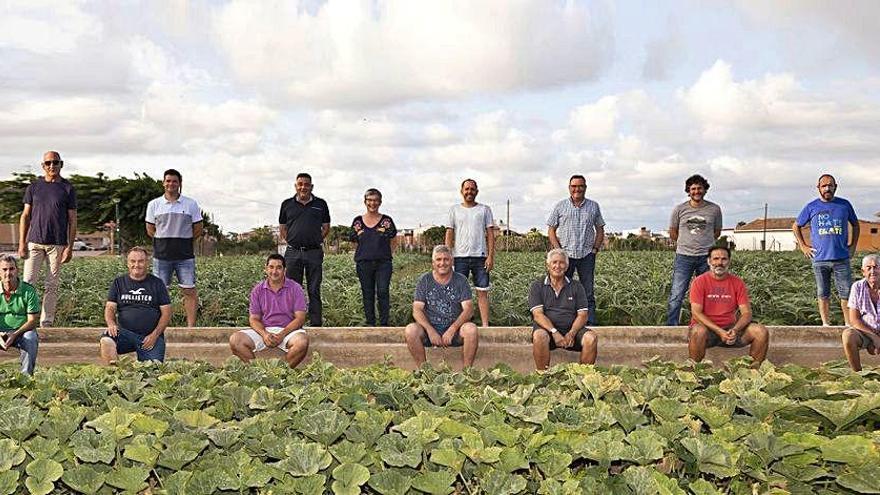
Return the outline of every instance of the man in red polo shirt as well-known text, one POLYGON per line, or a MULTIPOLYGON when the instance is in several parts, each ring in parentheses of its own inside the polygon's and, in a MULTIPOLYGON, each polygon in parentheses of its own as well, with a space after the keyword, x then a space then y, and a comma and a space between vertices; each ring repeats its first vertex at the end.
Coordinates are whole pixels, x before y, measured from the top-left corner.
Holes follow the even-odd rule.
POLYGON ((758 365, 765 359, 769 342, 768 330, 764 325, 752 321, 752 315, 747 288, 742 279, 728 272, 731 252, 728 248, 715 246, 711 249, 708 256, 709 271, 695 278, 691 285, 690 296, 692 319, 690 324, 689 343, 689 355, 692 360, 698 362, 704 359, 706 348, 718 346, 737 348, 747 346, 755 364, 758 365))

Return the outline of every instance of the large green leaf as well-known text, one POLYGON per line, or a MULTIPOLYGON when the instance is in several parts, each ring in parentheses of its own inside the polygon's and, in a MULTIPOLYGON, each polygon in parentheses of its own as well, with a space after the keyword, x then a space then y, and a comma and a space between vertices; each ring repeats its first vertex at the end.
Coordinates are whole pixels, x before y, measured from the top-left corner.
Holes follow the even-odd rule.
POLYGON ((125 447, 123 456, 128 459, 144 464, 150 467, 154 467, 158 458, 160 451, 163 447, 155 437, 148 435, 138 435, 128 444, 125 447))
POLYGON ((180 470, 184 466, 198 457, 198 455, 208 446, 208 441, 190 433, 178 433, 160 439, 165 448, 161 451, 156 464, 175 470, 180 470))
POLYGON ((90 429, 84 429, 76 432, 71 436, 70 441, 75 456, 83 461, 92 463, 99 462, 110 464, 115 457, 116 451, 116 443, 111 434, 100 434, 90 429))
POLYGON ((382 495, 407 495, 412 484, 411 477, 396 469, 388 469, 372 475, 368 483, 370 487, 382 495))
POLYGON ((21 448, 15 440, 5 438, 0 441, 0 472, 7 471, 13 467, 18 465, 23 462, 26 456, 25 450, 21 448))
POLYGON ((464 434, 462 440, 462 444, 459 450, 463 453, 475 463, 494 463, 499 461, 502 448, 496 446, 490 447, 486 447, 481 436, 472 434, 464 434))
POLYGON ((594 460, 605 466, 610 465, 611 462, 619 460, 626 454, 623 441, 625 436, 622 431, 616 429, 610 430, 602 431, 587 437, 583 443, 575 447, 575 452, 584 458, 594 460))
POLYGON ((615 391, 620 390, 623 381, 617 376, 609 376, 591 369, 588 373, 583 376, 580 380, 576 382, 578 386, 583 392, 585 397, 590 398, 594 401, 598 401, 606 394, 615 391))
POLYGON ((689 483, 688 487, 693 495, 724 495, 713 484, 708 481, 701 478, 696 480, 689 483))
POLYGON ((625 441, 632 447, 626 454, 627 458, 641 465, 646 465, 663 457, 664 449, 667 444, 666 439, 651 429, 639 429, 628 434, 625 441))
POLYGON ((33 461, 27 465, 26 472, 28 476, 24 482, 29 492, 33 495, 46 495, 54 490, 54 482, 61 478, 64 470, 61 464, 53 460, 42 458, 33 461))
MULTIPOLYGON (((573 459, 572 455, 566 452, 560 452, 549 446, 545 446, 539 453, 536 460, 536 464, 546 478, 555 478, 560 479, 564 473, 568 473, 570 465, 573 459)), ((504 471, 510 471, 508 468, 504 471)))
POLYGON ((335 459, 341 463, 358 463, 365 458, 367 451, 365 445, 362 443, 353 443, 346 440, 343 440, 331 446, 329 450, 335 459))
POLYGON ((9 470, 8 471, 0 472, 0 495, 12 495, 18 488, 20 475, 20 471, 9 470))
POLYGON ((146 488, 148 484, 144 481, 149 477, 150 470, 142 467, 126 467, 118 466, 106 475, 105 482, 109 485, 133 493, 138 492, 146 488))
POLYGON ((505 495, 510 494, 516 494, 521 492, 526 488, 527 482, 525 478, 519 475, 510 474, 501 470, 493 469, 487 475, 480 478, 480 485, 486 493, 505 495))
POLYGON ((169 428, 168 422, 140 413, 136 413, 131 423, 131 427, 136 434, 152 434, 158 437, 162 437, 169 428))
POLYGON ((345 413, 332 409, 322 409, 303 416, 298 420, 298 430, 310 438, 326 446, 328 446, 335 442, 345 431, 351 421, 345 413))
POLYGON ((65 469, 61 479, 63 483, 78 492, 88 495, 94 495, 104 485, 105 479, 105 475, 92 467, 87 465, 79 465, 65 469))
POLYGON ((391 428, 394 431, 398 431, 407 437, 417 440, 420 444, 425 445, 438 439, 439 437, 438 429, 443 420, 428 413, 424 412, 420 412, 417 416, 412 417, 391 428))
POLYGON ((802 402, 802 405, 808 407, 824 417, 833 423, 838 431, 857 420, 869 412, 876 409, 880 409, 880 393, 874 393, 847 400, 824 400, 816 399, 802 402))
POLYGON ((174 418, 176 419, 189 428, 200 429, 209 428, 219 422, 219 420, 201 410, 183 410, 174 412, 174 418))
POLYGON ((422 446, 417 440, 405 437, 395 432, 383 435, 377 442, 377 446, 381 457, 387 465, 396 467, 409 466, 415 468, 421 463, 422 457, 422 446))
POLYGON ((79 407, 64 407, 54 406, 48 411, 46 419, 40 426, 39 430, 42 435, 48 438, 54 438, 62 442, 68 441, 71 435, 77 430, 79 426, 85 418, 85 408, 79 407))
POLYGON ((653 415, 661 421, 666 422, 672 422, 676 421, 687 413, 687 406, 683 403, 675 399, 662 397, 654 398, 648 403, 653 415))
POLYGON ((831 440, 820 447, 824 459, 828 461, 845 463, 854 466, 866 465, 880 462, 876 445, 870 440, 864 437, 853 435, 842 435, 831 440))
POLYGON ((334 494, 341 495, 357 495, 361 492, 360 487, 366 483, 370 478, 370 473, 368 469, 362 465, 353 463, 341 464, 332 470, 332 476, 334 480, 331 485, 334 494))
POLYGON ((58 452, 60 448, 58 439, 53 438, 49 439, 39 436, 32 436, 22 444, 23 447, 26 451, 33 459, 44 458, 51 458, 58 452))
POLYGON ((854 491, 858 493, 863 493, 876 494, 880 493, 880 465, 874 464, 866 465, 852 471, 839 475, 836 479, 837 484, 854 491))
POLYGON ((86 426, 93 428, 103 434, 109 435, 117 442, 132 435, 133 431, 130 426, 135 417, 135 415, 118 408, 113 408, 111 411, 101 415, 95 419, 86 423, 86 426))
MULTIPOLYGON (((447 471, 431 471, 418 474, 412 479, 412 486, 420 491, 434 495, 446 495, 454 492, 455 475, 447 471)), ((487 492, 491 494, 496 492, 487 492)))
POLYGON ((4 404, 0 410, 0 433, 8 437, 21 442, 33 433, 40 426, 44 419, 44 415, 36 409, 22 402, 16 401, 15 402, 4 404))
POLYGON ((316 443, 296 443, 288 446, 286 453, 289 456, 275 464, 276 467, 296 477, 301 477, 314 475, 326 468, 332 463, 332 456, 323 445, 316 443))
POLYGON ((694 456, 697 469, 702 472, 707 473, 723 478, 728 478, 737 475, 739 471, 727 449, 709 437, 702 437, 698 438, 693 437, 680 440, 682 445, 686 449, 694 456))
POLYGON ((213 444, 222 449, 228 448, 236 444, 242 436, 242 432, 239 428, 226 427, 203 430, 213 444))
POLYGON ((354 416, 354 419, 345 434, 347 439, 356 443, 362 443, 369 447, 375 444, 379 437, 385 433, 387 428, 393 417, 393 413, 389 411, 372 409, 367 411, 357 411, 354 416))

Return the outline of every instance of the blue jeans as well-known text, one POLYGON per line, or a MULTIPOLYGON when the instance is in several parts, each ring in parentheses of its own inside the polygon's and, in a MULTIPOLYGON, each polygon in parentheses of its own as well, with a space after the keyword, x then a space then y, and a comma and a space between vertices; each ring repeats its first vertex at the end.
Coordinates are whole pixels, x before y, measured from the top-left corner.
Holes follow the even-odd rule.
POLYGON ((591 253, 583 258, 568 258, 569 265, 565 275, 571 280, 577 270, 578 278, 585 291, 588 305, 588 325, 596 325, 596 302, 594 293, 595 263, 595 253, 591 253))
POLYGON ((30 330, 20 335, 11 346, 20 349, 20 354, 21 372, 25 374, 32 375, 34 371, 36 362, 39 342, 38 334, 36 330, 30 330))
POLYGON ((680 314, 685 294, 689 287, 692 277, 698 276, 708 271, 709 267, 707 261, 707 256, 694 256, 675 254, 673 269, 672 285, 668 303, 668 308, 666 326, 676 326, 680 324, 680 314))
POLYGON ((823 261, 813 261, 812 265, 817 286, 817 298, 826 299, 830 298, 831 292, 831 279, 833 274, 834 283, 840 300, 848 300, 852 282, 852 276, 850 263, 850 259, 823 261))
POLYGON ((196 266, 194 258, 179 260, 162 260, 153 258, 153 273, 164 282, 166 286, 170 286, 172 275, 176 273, 179 287, 184 288, 193 288, 196 284, 196 266))
POLYGON ((152 349, 147 350, 142 347, 145 336, 120 327, 118 327, 117 337, 112 337, 106 331, 102 336, 111 338, 116 342, 117 354, 123 354, 136 352, 138 361, 146 361, 151 360, 163 362, 165 357, 165 349, 166 347, 164 333, 160 335, 152 349))
POLYGON ((356 262, 356 270, 361 285, 363 306, 367 326, 376 326, 375 306, 378 298, 379 318, 379 326, 389 326, 390 300, 390 284, 392 272, 392 259, 386 260, 363 260, 356 262))
POLYGON ((479 290, 488 290, 490 286, 489 272, 485 268, 486 257, 456 257, 453 262, 454 266, 454 271, 463 275, 467 278, 472 272, 474 287, 479 290))

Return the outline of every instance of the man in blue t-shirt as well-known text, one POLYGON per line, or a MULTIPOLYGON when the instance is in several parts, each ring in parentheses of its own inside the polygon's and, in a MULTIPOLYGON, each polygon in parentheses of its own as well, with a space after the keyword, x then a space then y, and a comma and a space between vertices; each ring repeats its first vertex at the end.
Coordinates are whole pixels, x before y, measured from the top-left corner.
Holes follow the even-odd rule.
POLYGON ((468 368, 473 364, 478 345, 478 335, 476 325, 470 321, 473 314, 473 305, 471 289, 465 276, 453 271, 453 257, 450 248, 445 245, 437 245, 432 251, 432 271, 422 275, 416 286, 413 305, 413 315, 415 322, 405 326, 405 339, 409 350, 417 366, 421 366, 426 360, 425 347, 435 346, 442 347, 452 347, 463 346, 463 365, 468 368))
POLYGON ((110 285, 104 315, 108 329, 100 338, 100 354, 105 365, 115 364, 118 354, 136 352, 138 361, 155 360, 164 362, 165 350, 164 331, 171 318, 171 305, 167 287, 163 281, 147 271, 148 255, 144 248, 137 246, 131 249, 127 256, 128 274, 116 278, 110 285))
POLYGON ((823 326, 831 326, 830 311, 831 280, 833 276, 844 318, 845 325, 849 325, 848 299, 852 280, 850 261, 855 252, 860 232, 859 221, 853 208, 849 201, 835 196, 837 186, 835 178, 829 174, 822 174, 817 185, 819 197, 806 205, 800 213, 793 225, 792 229, 800 249, 812 262, 817 287, 818 307, 823 326), (806 241, 803 230, 808 224, 810 231, 810 243, 806 241), (848 233, 851 224, 853 234, 848 233))

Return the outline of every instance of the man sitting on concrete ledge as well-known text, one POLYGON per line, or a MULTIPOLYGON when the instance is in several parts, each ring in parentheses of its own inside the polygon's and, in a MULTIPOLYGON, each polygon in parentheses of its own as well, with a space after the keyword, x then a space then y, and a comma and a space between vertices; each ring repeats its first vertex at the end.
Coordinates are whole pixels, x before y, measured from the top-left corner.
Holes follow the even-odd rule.
POLYGON ((39 319, 41 308, 40 300, 34 287, 19 279, 16 259, 11 255, 1 255, 0 260, 0 285, 2 285, 3 296, 0 300, 0 348, 7 352, 12 346, 19 349, 21 360, 21 372, 29 375, 33 374, 36 362, 39 340, 36 329, 39 319))
POLYGON ((426 360, 425 346, 450 347, 463 346, 463 366, 468 367, 473 365, 478 346, 478 334, 476 325, 470 321, 473 314, 472 292, 465 276, 452 271, 453 259, 451 251, 446 245, 436 245, 432 253, 432 271, 422 275, 416 286, 413 305, 413 315, 415 322, 405 326, 405 337, 408 348, 417 366, 421 366, 426 360))
POLYGON ((100 351, 102 362, 106 365, 115 364, 118 354, 136 352, 138 361, 145 361, 149 360, 164 361, 165 353, 165 341, 164 332, 171 319, 171 306, 170 297, 166 286, 162 280, 147 272, 148 254, 144 248, 135 245, 126 255, 128 274, 116 278, 110 285, 104 316, 107 328, 100 340, 100 351))
POLYGON ((265 269, 266 279, 258 283, 251 291, 249 309, 249 321, 251 328, 235 332, 229 339, 231 352, 243 361, 248 362, 255 358, 255 352, 277 347, 285 353, 284 359, 291 368, 295 368, 305 357, 308 351, 309 339, 303 327, 308 309, 302 286, 285 276, 286 266, 285 258, 278 254, 270 254, 267 259, 265 269))
POLYGON ((855 371, 861 371, 861 365, 859 353, 861 349, 865 349, 870 354, 876 354, 880 347, 880 257, 876 254, 870 254, 863 258, 861 268, 864 279, 854 282, 851 288, 848 301, 849 321, 850 326, 843 331, 842 336, 844 351, 850 366, 855 371))
POLYGON ((695 278, 691 284, 690 297, 692 317, 688 344, 690 358, 694 361, 698 362, 704 359, 706 348, 716 346, 737 348, 747 346, 756 366, 765 360, 769 342, 769 333, 764 325, 752 321, 752 315, 747 288, 742 279, 728 272, 731 252, 728 248, 717 246, 710 249, 708 257, 709 271, 695 278))
POLYGON ((536 370, 544 370, 548 368, 550 360, 550 351, 557 348, 562 348, 580 353, 580 364, 594 364, 597 356, 597 337, 586 325, 588 317, 588 308, 586 295, 582 284, 572 282, 565 274, 568 267, 568 257, 565 251, 557 248, 549 251, 546 258, 547 276, 534 282, 529 291, 528 302, 533 320, 532 344, 536 370))

